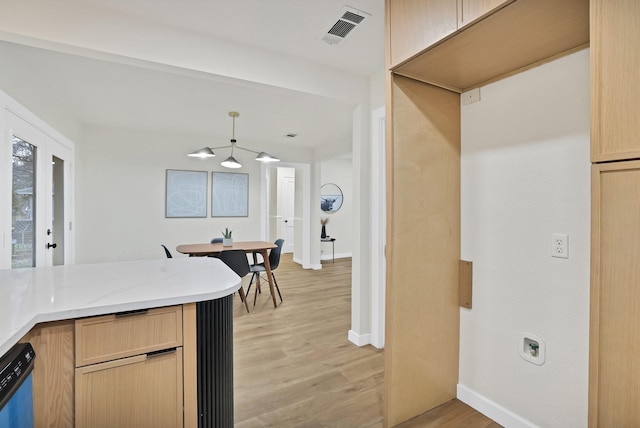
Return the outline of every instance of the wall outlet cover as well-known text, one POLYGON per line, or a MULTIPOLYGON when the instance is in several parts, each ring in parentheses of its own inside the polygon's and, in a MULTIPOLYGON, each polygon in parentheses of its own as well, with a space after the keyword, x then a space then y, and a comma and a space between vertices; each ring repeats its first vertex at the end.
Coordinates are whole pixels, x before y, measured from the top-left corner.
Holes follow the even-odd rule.
POLYGON ((518 348, 520 356, 526 361, 536 365, 542 365, 545 363, 546 355, 546 346, 543 340, 537 336, 527 332, 519 333, 518 342, 518 348))

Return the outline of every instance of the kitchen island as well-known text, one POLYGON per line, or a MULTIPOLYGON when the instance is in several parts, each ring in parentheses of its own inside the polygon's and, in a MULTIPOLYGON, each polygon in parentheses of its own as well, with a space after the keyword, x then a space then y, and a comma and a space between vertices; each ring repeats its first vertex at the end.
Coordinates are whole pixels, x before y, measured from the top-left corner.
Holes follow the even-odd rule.
MULTIPOLYGON (((36 350, 36 365, 34 369, 34 410, 37 426, 83 426, 99 413, 91 404, 104 401, 90 395, 105 388, 87 373, 107 373, 106 369, 120 368, 123 363, 140 364, 130 373, 145 373, 147 381, 159 393, 166 389, 155 384, 156 379, 167 377, 164 371, 170 366, 176 376, 172 380, 178 417, 185 426, 215 426, 221 424, 215 421, 223 416, 233 420, 233 400, 232 367, 232 294, 240 287, 240 278, 217 258, 175 258, 166 259, 6 270, 0 270, 0 297, 5 304, 0 314, 0 355, 4 354, 18 341, 30 341, 36 350), (156 364, 163 369, 161 373, 142 369, 156 364), (222 396, 226 399, 225 408, 217 407, 222 396), (222 386, 225 390, 212 391, 222 386)), ((141 406, 147 405, 154 409, 153 397, 137 395, 141 406)), ((178 426, 175 421, 165 420, 166 426, 178 426)), ((108 416, 116 413, 107 408, 103 413, 108 416)), ((100 380, 108 386, 110 378, 100 380)))

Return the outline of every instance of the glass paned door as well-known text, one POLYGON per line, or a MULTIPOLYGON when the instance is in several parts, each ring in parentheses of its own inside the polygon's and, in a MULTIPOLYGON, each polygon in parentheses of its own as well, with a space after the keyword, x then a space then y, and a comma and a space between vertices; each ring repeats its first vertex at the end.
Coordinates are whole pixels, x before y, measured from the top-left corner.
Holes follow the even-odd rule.
POLYGON ((52 251, 52 265, 63 265, 65 260, 64 256, 65 242, 64 226, 65 222, 64 210, 65 192, 65 164, 63 159, 53 155, 52 158, 52 187, 51 204, 51 229, 48 229, 47 236, 50 238, 47 243, 48 248, 52 251))
MULTIPOLYGON (((43 132, 42 126, 37 127, 12 112, 6 112, 6 122, 10 138, 5 144, 12 144, 11 185, 0 186, 0 191, 6 188, 0 197, 8 201, 8 193, 11 189, 11 225, 7 215, 0 218, 4 236, 8 236, 8 228, 11 227, 11 246, 6 245, 0 249, 1 259, 0 264, 1 268, 9 267, 9 251, 11 260, 10 264, 11 268, 20 268, 59 265, 73 262, 73 253, 71 231, 71 171, 73 148, 58 141, 43 132)), ((5 205, 7 214, 9 206, 5 205)))
POLYGON ((12 219, 11 264, 12 268, 31 267, 36 266, 35 239, 34 227, 36 216, 36 147, 20 138, 13 136, 12 143, 13 147, 12 170, 12 219))

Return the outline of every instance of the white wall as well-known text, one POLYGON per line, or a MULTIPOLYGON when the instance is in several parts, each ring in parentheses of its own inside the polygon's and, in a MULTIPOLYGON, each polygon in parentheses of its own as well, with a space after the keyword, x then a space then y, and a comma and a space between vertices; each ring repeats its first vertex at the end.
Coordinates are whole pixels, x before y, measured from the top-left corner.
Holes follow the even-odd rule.
POLYGON ((473 310, 461 310, 459 397, 485 411, 505 426, 586 427, 587 421, 590 213, 589 113, 589 51, 585 50, 481 88, 481 102, 462 107, 461 205, 462 209, 462 259, 473 261, 473 310), (529 332, 541 338, 546 344, 546 362, 539 366, 526 361, 518 355, 520 332, 529 332), (569 259, 550 258, 551 233, 569 233, 569 259))
MULTIPOLYGON (((321 163, 321 181, 322 185, 329 183, 336 184, 343 191, 343 205, 337 212, 327 213, 320 210, 320 205, 319 198, 316 208, 320 213, 320 218, 328 218, 329 222, 326 227, 327 233, 331 237, 336 239, 335 244, 335 254, 336 258, 347 257, 352 257, 353 241, 352 231, 354 227, 353 222, 353 206, 354 202, 353 183, 353 169, 351 159, 337 158, 336 159, 328 160, 321 163)), ((330 243, 323 243, 321 246, 321 260, 331 260, 332 256, 332 248, 330 243)))
POLYGON ((76 262, 82 263, 140 259, 164 257, 160 244, 165 243, 176 257, 175 247, 182 243, 208 242, 211 238, 221 236, 220 230, 228 227, 233 230, 233 237, 237 240, 260 240, 260 163, 255 161, 252 154, 239 151, 234 155, 243 165, 241 169, 231 170, 221 167, 220 162, 229 154, 221 150, 214 159, 198 159, 185 156, 188 152, 209 144, 210 140, 191 136, 154 133, 93 127, 85 127, 85 141, 77 146, 77 187, 76 262), (211 218, 210 213, 211 198, 208 194, 208 217, 191 219, 165 218, 165 179, 166 169, 200 170, 209 172, 209 192, 211 184, 211 171, 249 173, 249 216, 233 218, 211 218))

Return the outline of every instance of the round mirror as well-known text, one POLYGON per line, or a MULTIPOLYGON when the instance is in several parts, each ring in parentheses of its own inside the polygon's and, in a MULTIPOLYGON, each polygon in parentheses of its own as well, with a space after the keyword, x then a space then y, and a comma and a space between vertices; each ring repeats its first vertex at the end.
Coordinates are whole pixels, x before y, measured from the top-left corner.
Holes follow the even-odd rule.
POLYGON ((338 211, 341 207, 343 202, 343 194, 340 188, 336 184, 328 183, 321 186, 320 203, 321 201, 321 210, 329 213, 338 211))

